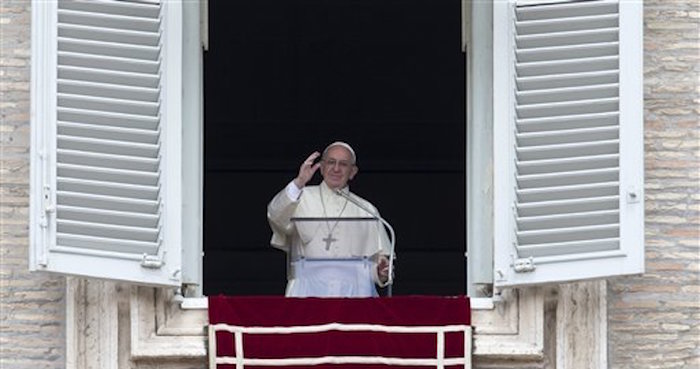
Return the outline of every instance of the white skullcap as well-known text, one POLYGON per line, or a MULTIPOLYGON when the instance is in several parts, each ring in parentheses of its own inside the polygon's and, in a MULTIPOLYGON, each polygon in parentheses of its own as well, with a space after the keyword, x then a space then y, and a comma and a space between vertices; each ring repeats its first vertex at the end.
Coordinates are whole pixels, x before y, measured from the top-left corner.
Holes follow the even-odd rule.
POLYGON ((344 142, 340 141, 336 141, 328 145, 324 150, 322 155, 324 158, 326 157, 328 152, 332 147, 339 146, 344 148, 348 150, 351 154, 352 159, 352 163, 355 164, 356 162, 356 156, 355 152, 350 145, 344 142))

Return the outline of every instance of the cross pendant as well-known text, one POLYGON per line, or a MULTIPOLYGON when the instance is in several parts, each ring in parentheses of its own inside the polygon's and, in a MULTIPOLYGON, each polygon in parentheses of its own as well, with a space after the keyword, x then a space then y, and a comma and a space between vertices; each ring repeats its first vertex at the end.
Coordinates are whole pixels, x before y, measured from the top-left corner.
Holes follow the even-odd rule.
POLYGON ((327 251, 330 249, 331 243, 337 241, 337 239, 332 237, 332 234, 329 233, 328 237, 322 239, 326 244, 326 249, 327 251))

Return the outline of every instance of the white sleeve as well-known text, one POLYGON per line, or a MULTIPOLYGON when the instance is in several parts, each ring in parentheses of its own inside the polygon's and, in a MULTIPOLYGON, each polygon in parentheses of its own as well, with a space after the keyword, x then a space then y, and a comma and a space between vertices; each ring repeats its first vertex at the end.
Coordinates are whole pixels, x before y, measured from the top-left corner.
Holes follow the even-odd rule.
POLYGON ((290 200, 295 201, 297 201, 301 195, 302 189, 298 188, 292 179, 286 187, 286 193, 290 200))

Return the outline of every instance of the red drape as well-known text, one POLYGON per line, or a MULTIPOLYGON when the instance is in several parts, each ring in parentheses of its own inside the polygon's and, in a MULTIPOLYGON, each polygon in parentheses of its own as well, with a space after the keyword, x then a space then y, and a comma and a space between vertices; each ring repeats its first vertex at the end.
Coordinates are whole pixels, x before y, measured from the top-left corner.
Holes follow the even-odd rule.
MULTIPOLYGON (((250 327, 305 326, 333 323, 358 324, 375 324, 391 326, 438 326, 470 324, 470 312, 469 299, 465 297, 406 296, 387 298, 307 298, 214 296, 209 298, 209 319, 211 324, 223 323, 236 326, 250 327)), ((436 358, 436 335, 431 333, 340 332, 329 331, 316 333, 270 334, 243 334, 243 351, 246 358, 286 358, 336 356, 373 356, 411 358, 436 358)), ((462 357, 464 353, 464 335, 460 332, 452 332, 445 335, 445 357, 462 357)), ((235 352, 233 334, 229 332, 216 332, 217 356, 233 356, 235 352)), ((388 365, 318 365, 313 368, 386 368, 388 365)), ((233 369, 234 365, 219 365, 218 369, 233 369)), ((258 368, 250 365, 245 368, 258 368)))

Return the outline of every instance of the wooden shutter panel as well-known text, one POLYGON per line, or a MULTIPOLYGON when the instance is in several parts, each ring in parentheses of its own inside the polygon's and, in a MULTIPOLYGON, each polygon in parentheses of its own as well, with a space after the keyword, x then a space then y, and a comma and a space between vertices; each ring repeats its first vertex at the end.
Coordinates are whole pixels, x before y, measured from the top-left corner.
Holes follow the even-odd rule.
POLYGON ((583 279, 643 272, 643 202, 641 2, 585 1, 550 4, 533 4, 529 0, 525 5, 503 2, 494 4, 494 71, 502 72, 494 79, 495 155, 495 285, 504 286, 583 279))
POLYGON ((179 285, 181 254, 180 244, 181 180, 180 148, 181 122, 180 112, 181 76, 181 4, 175 2, 117 1, 34 1, 33 6, 33 111, 31 237, 30 265, 32 269, 158 285, 179 285))

